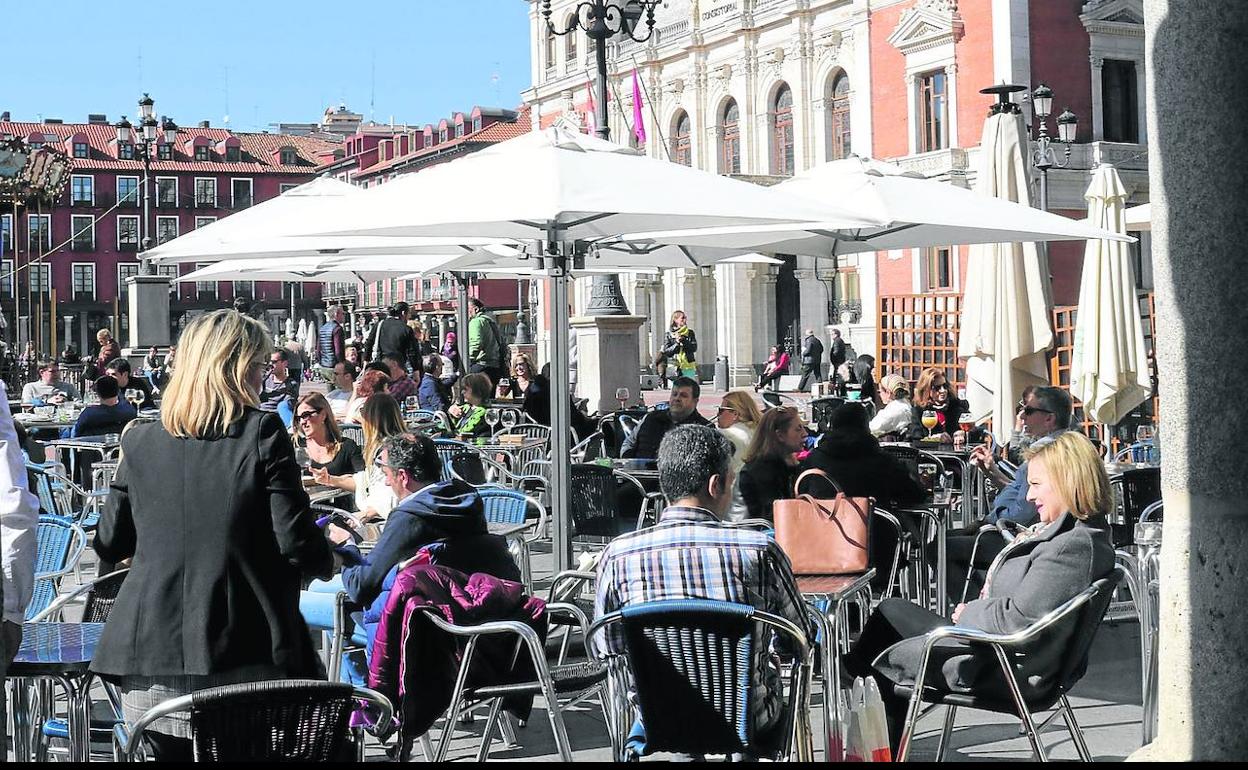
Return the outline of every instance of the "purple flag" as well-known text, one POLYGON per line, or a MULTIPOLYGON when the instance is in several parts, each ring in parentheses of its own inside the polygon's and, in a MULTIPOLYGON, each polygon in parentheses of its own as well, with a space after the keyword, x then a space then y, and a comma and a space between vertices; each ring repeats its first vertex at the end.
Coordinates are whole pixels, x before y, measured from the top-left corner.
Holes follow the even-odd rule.
POLYGON ((633 133, 639 145, 645 144, 647 136, 644 121, 642 106, 642 96, 640 84, 636 69, 633 70, 632 77, 633 99, 633 133))

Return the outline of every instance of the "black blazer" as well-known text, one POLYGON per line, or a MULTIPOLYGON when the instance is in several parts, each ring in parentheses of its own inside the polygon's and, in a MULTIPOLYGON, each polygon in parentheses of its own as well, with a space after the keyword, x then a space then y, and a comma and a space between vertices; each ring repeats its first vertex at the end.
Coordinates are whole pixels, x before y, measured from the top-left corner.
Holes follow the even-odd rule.
MULTIPOLYGON (((875 438, 869 434, 857 435, 843 431, 825 434, 803 462, 803 469, 821 470, 836 481, 848 497, 873 497, 881 507, 894 512, 900 507, 914 506, 922 503, 926 496, 920 484, 898 460, 884 452, 875 438)), ((803 484, 802 492, 830 498, 835 493, 826 482, 816 478, 812 478, 803 484)))
POLYGON ((780 457, 761 457, 746 463, 740 472, 738 486, 750 518, 773 520, 772 505, 777 500, 793 498, 793 486, 799 472, 799 467, 789 465, 780 457))
POLYGON ((250 409, 220 437, 212 440, 174 439, 159 422, 134 426, 122 440, 122 458, 92 546, 103 560, 115 562, 133 556, 133 567, 123 585, 95 653, 91 670, 104 675, 206 675, 245 669, 260 677, 316 677, 319 667, 309 632, 298 610, 304 576, 328 578, 334 566, 329 545, 311 513, 290 439, 277 415, 250 409))

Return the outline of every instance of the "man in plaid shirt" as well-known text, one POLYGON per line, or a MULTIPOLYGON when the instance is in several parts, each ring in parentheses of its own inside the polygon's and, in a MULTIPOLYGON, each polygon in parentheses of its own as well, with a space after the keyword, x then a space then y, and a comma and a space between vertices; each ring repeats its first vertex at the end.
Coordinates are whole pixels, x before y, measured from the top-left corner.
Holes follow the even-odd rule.
MULTIPOLYGON (((720 518, 730 505, 733 482, 730 462, 734 447, 711 426, 684 425, 671 430, 660 443, 658 461, 661 489, 672 504, 663 512, 657 525, 618 537, 605 550, 599 562, 595 608, 596 618, 630 605, 663 600, 706 599, 745 604, 789 620, 813 639, 813 629, 787 558, 775 541, 762 532, 725 525, 720 518)), ((754 647, 765 663, 756 666, 751 691, 751 707, 758 732, 779 724, 782 704, 782 682, 764 639, 754 647)), ((603 655, 623 654, 624 644, 616 626, 609 626, 604 633, 595 635, 594 646, 603 655)))

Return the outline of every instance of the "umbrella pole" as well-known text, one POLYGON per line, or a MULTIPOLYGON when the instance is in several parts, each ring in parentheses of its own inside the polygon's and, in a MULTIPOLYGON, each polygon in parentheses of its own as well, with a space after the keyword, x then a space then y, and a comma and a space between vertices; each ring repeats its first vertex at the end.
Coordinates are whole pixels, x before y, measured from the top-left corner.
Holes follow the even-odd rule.
POLYGON ((459 287, 456 311, 457 337, 457 344, 459 351, 461 364, 463 368, 462 374, 467 374, 469 370, 469 340, 468 327, 469 323, 468 312, 468 286, 469 282, 467 273, 451 273, 459 287))
POLYGON ((572 548, 571 537, 571 522, 569 514, 570 476, 571 399, 569 377, 569 318, 566 258, 558 258, 559 267, 550 273, 552 303, 551 318, 550 380, 551 388, 551 459, 550 496, 553 546, 556 574, 571 567, 572 548))

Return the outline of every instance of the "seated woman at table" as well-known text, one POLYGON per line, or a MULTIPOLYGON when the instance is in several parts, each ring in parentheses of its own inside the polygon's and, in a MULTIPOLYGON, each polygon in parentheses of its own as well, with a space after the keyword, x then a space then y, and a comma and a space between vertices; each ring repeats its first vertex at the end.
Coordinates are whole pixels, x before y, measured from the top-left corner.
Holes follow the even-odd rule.
POLYGON ((347 405, 344 421, 357 424, 361 422, 361 410, 368 398, 377 393, 388 392, 390 377, 388 370, 383 363, 375 362, 368 365, 356 381, 353 394, 347 405))
POLYGON ((292 438, 296 447, 305 449, 310 468, 323 469, 331 476, 349 475, 362 471, 365 467, 361 449, 352 439, 344 437, 333 415, 331 406, 323 394, 313 392, 301 396, 294 409, 294 420, 291 430, 292 438))
POLYGON ((772 504, 779 499, 793 498, 793 487, 798 471, 796 453, 804 449, 807 431, 796 409, 789 407, 776 407, 765 411, 744 458, 745 464, 740 473, 739 489, 750 519, 772 520, 772 504))
POLYGON ((762 415, 753 397, 743 391, 731 391, 724 396, 717 410, 716 426, 732 445, 734 450, 730 463, 734 479, 731 501, 726 515, 730 520, 739 521, 748 518, 748 512, 739 488, 740 472, 745 463, 744 458, 762 420, 762 415))
POLYGON ((780 377, 788 373, 789 367, 789 356, 782 345, 773 345, 759 380, 754 385, 755 392, 759 391, 773 382, 778 381, 780 377))
POLYGON ((910 399, 909 383, 899 374, 889 374, 882 378, 879 384, 879 394, 885 406, 870 421, 869 428, 872 435, 879 436, 889 435, 908 438, 913 416, 913 409, 910 399))
POLYGON ((133 404, 119 401, 120 389, 117 380, 110 376, 99 377, 93 384, 92 389, 99 398, 99 404, 85 407, 79 415, 74 425, 62 431, 62 437, 69 438, 115 434, 120 434, 127 424, 135 418, 137 413, 133 404))
MULTIPOLYGON (((311 512, 289 437, 276 414, 258 411, 260 388, 271 347, 268 327, 231 310, 217 310, 196 318, 180 335, 184 353, 165 393, 160 421, 133 425, 122 438, 123 452, 92 547, 103 561, 134 560, 95 652, 91 670, 120 686, 125 719, 132 723, 152 705, 208 687, 269 679, 319 678, 322 669, 298 609, 299 589, 309 577, 329 577, 333 564, 330 546, 311 512)), ((149 753, 159 761, 191 760, 189 714, 157 719, 147 737, 149 753)))
POLYGON ((375 464, 382 445, 386 438, 404 433, 406 429, 398 402, 387 393, 376 393, 365 401, 360 411, 364 439, 363 468, 343 474, 332 475, 327 468, 311 468, 311 475, 317 484, 338 488, 353 494, 355 507, 359 512, 357 519, 361 524, 385 520, 398 501, 385 483, 384 473, 375 464))
MULTIPOLYGON (((860 404, 848 402, 835 409, 831 418, 831 431, 823 436, 802 464, 802 468, 819 470, 835 481, 848 497, 873 497, 878 505, 894 515, 912 536, 919 536, 920 520, 916 514, 907 514, 902 508, 921 505, 927 497, 922 487, 901 462, 884 451, 869 429, 866 409, 860 404)), ((882 591, 888 584, 898 534, 889 527, 874 525, 871 531, 869 560, 877 572, 871 586, 882 591)), ((836 490, 816 477, 808 477, 803 483, 801 491, 823 498, 833 497, 836 490)), ((881 384, 889 382, 886 376, 881 384)))
POLYGON ((540 374, 529 356, 524 353, 517 353, 512 356, 510 378, 501 380, 497 393, 498 398, 521 399, 523 411, 539 424, 550 426, 550 382, 544 375, 540 374))
POLYGON ((464 403, 451 406, 448 412, 454 422, 453 429, 456 436, 470 438, 489 436, 492 427, 485 421, 486 405, 490 395, 491 385, 488 375, 481 373, 474 373, 463 376, 458 383, 464 403))
POLYGON ((959 430, 959 423, 961 415, 969 410, 969 404, 952 393, 951 387, 943 371, 930 366, 922 372, 916 384, 913 401, 910 440, 919 440, 929 435, 929 430, 922 425, 922 414, 929 410, 936 413, 937 426, 930 431, 930 435, 940 438, 941 443, 952 443, 953 433, 959 430))
POLYGON ((875 404, 877 408, 881 406, 880 399, 874 373, 876 362, 875 358, 867 354, 862 354, 856 358, 849 370, 849 382, 859 385, 859 396, 858 400, 875 404))
MULTIPOLYGON (((894 683, 911 687, 918 675, 927 632, 951 623, 1000 635, 1019 632, 1080 593, 1114 568, 1114 552, 1105 518, 1113 502, 1105 465, 1089 440, 1081 434, 1067 431, 1052 442, 1031 451, 1027 468, 1029 486, 1027 495, 1040 513, 1040 522, 1017 537, 999 556, 979 598, 956 607, 949 619, 902 599, 885 599, 870 616, 859 639, 846 660, 846 667, 853 675, 874 676, 879 682, 887 713, 892 744, 897 747, 908 702, 894 695, 894 683)), ((934 648, 926 686, 950 692, 987 692, 1008 699, 1005 683, 990 650, 952 643, 934 648)), ((1050 630, 1015 664, 1016 677, 1025 697, 1049 691, 1062 665, 1075 618, 1068 618, 1066 623, 1050 630)))

